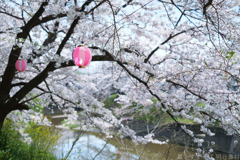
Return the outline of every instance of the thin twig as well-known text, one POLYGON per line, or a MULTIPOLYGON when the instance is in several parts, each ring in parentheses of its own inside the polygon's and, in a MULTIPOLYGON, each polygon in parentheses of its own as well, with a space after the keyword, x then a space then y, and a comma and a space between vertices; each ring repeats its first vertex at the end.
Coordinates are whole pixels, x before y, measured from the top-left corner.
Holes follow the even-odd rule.
MULTIPOLYGON (((111 139, 107 141, 103 147, 97 154, 98 155, 94 155, 96 156, 92 159, 94 160, 103 150, 106 146, 113 138, 112 137, 111 139)), ((116 134, 117 132, 117 130, 113 136, 114 137, 116 134)))

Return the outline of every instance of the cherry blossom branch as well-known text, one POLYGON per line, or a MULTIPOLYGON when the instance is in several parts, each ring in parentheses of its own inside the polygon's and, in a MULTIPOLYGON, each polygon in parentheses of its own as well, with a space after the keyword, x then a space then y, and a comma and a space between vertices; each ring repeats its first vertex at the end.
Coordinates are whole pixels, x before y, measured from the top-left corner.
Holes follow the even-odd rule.
MULTIPOLYGON (((115 49, 114 45, 115 43, 114 44, 115 38, 115 34, 117 37, 117 41, 120 49, 121 47, 119 36, 117 27, 116 18, 115 16, 113 7, 110 1, 111 0, 107 0, 109 4, 112 11, 113 20, 114 24, 114 34, 113 38, 114 36, 113 43, 113 52, 114 54, 114 49, 115 49)), ((121 52, 117 52, 120 53, 120 59, 121 57, 121 52)), ((119 54, 115 55, 118 56, 118 55, 119 54)))
MULTIPOLYGON (((2 78, 2 82, 0 85, 0 106, 2 107, 1 103, 2 104, 4 104, 4 103, 7 98, 7 96, 10 91, 11 87, 11 83, 15 74, 15 65, 14 65, 20 54, 22 49, 16 45, 15 44, 12 48, 11 52, 9 57, 8 64, 4 72, 4 74, 2 78)), ((22 32, 18 33, 16 39, 17 40, 19 41, 21 39, 24 41, 22 42, 23 44, 28 35, 34 24, 36 19, 37 19, 41 16, 45 9, 44 8, 47 4, 48 6, 48 2, 43 2, 38 10, 34 15, 28 22, 23 28, 22 26, 22 32)))
POLYGON ((164 7, 165 11, 167 14, 169 20, 172 24, 174 28, 174 25, 170 16, 166 7, 164 3, 162 3, 164 7))
POLYGON ((195 93, 189 89, 188 88, 188 87, 180 84, 172 81, 173 80, 166 80, 166 81, 178 86, 179 86, 185 89, 192 94, 200 98, 201 99, 202 99, 206 101, 208 100, 206 98, 199 95, 195 93))
POLYGON ((68 31, 66 35, 59 46, 57 51, 56 54, 56 55, 60 55, 61 52, 66 43, 72 34, 74 30, 75 27, 80 19, 79 15, 72 23, 69 30, 68 31))
MULTIPOLYGON (((212 119, 217 120, 219 119, 215 118, 209 114, 203 111, 200 111, 200 113, 201 113, 211 118, 212 119)), ((228 126, 234 130, 234 131, 238 134, 236 135, 240 137, 240 132, 234 128, 234 127, 229 124, 226 125, 228 126)), ((220 120, 219 123, 223 126, 224 125, 220 120)))
MULTIPOLYGON (((167 109, 167 108, 162 102, 161 104, 161 99, 155 94, 150 90, 148 85, 147 82, 144 81, 139 78, 130 72, 120 61, 116 60, 117 63, 131 76, 137 80, 144 85, 145 85, 151 95, 155 97, 159 101, 163 108, 167 109)), ((178 126, 182 126, 181 125, 170 112, 171 111, 167 110, 166 113, 175 121, 178 126)), ((186 135, 187 135, 192 139, 194 139, 194 137, 188 133, 184 128, 183 131, 186 135)), ((108 52, 106 52, 106 54, 110 54, 110 56, 112 55, 108 52)))
MULTIPOLYGON (((187 30, 184 30, 173 35, 171 33, 168 38, 159 45, 164 45, 165 44, 173 38, 177 36, 187 32, 191 30, 194 30, 196 28, 202 28, 202 26, 198 26, 200 27, 194 27, 187 30)), ((144 61, 146 64, 148 62, 151 57, 160 47, 159 46, 157 47, 152 51, 151 52, 148 56, 144 61)))
MULTIPOLYGON (((145 85, 151 94, 158 99, 159 102, 161 102, 161 100, 156 94, 152 94, 154 93, 150 90, 148 85, 147 82, 144 81, 139 78, 133 74, 125 67, 121 61, 115 60, 128 74, 137 80, 141 83, 145 85)), ((167 112, 176 123, 179 124, 179 123, 169 111, 167 109, 167 112)), ((113 57, 108 51, 104 50, 103 50, 105 53, 112 57, 113 57)), ((164 105, 162 102, 161 104, 164 106, 164 105)), ((166 108, 165 106, 164 108, 166 108)))
MULTIPOLYGON (((89 11, 86 13, 86 15, 92 12, 101 5, 107 1, 108 0, 104 0, 99 3, 89 11)), ((86 2, 88 2, 87 0, 86 2)))
POLYGON ((116 10, 114 14, 117 15, 121 9, 122 8, 126 8, 129 4, 130 6, 130 3, 134 0, 128 0, 127 2, 116 10))
MULTIPOLYGON (((53 15, 49 15, 45 17, 43 17, 40 21, 39 19, 36 23, 36 25, 41 25, 39 24, 45 23, 49 21, 54 20, 58 18, 68 17, 67 16, 67 14, 65 13, 59 13, 61 14, 53 15)), ((87 0, 81 7, 81 9, 76 9, 77 12, 83 12, 88 5, 95 0, 87 0)), ((98 6, 94 7, 91 11, 92 11, 98 6)))
MULTIPOLYGON (((49 30, 49 32, 44 29, 42 25, 40 25, 48 34, 47 38, 45 39, 42 45, 43 46, 47 46, 51 43, 55 41, 57 37, 57 32, 58 34, 57 30, 58 30, 59 23, 57 20, 54 25, 54 29, 53 32, 50 32, 49 30)), ((44 52, 41 50, 41 48, 38 50, 40 53, 35 52, 37 51, 33 51, 32 56, 32 58, 36 59, 37 58, 43 55, 44 52)), ((27 62, 30 63, 32 62, 31 56, 28 60, 27 58, 27 62)))
MULTIPOLYGON (((150 1, 146 3, 136 10, 135 10, 131 13, 127 15, 115 23, 118 23, 125 19, 134 14, 140 10, 153 1, 154 0, 150 0, 150 1)), ((99 35, 103 32, 107 30, 113 26, 115 24, 112 24, 110 25, 104 29, 100 31, 96 34, 90 38, 93 38, 99 35)))
POLYGON ((10 31, 14 29, 12 28, 7 28, 9 29, 5 29, 5 31, 0 31, 0 34, 7 33, 7 31, 10 31))
MULTIPOLYGON (((108 39, 104 45, 105 46, 103 47, 104 49, 110 40, 115 34, 114 32, 108 39)), ((122 26, 118 28, 117 31, 121 30, 124 26, 122 26)))
POLYGON ((31 98, 23 101, 19 104, 23 104, 32 100, 43 95, 44 94, 48 93, 52 93, 53 92, 48 92, 46 91, 42 93, 31 98))
MULTIPOLYGON (((171 0, 172 4, 186 17, 190 23, 191 23, 197 28, 196 24, 192 21, 191 21, 187 15, 183 13, 183 12, 179 7, 179 6, 175 4, 173 0, 171 0)), ((201 30, 198 29, 198 30, 204 34, 201 30)))
MULTIPOLYGON (((59 46, 57 51, 56 54, 59 55, 60 55, 61 52, 66 43, 72 34, 77 24, 80 19, 80 16, 76 17, 74 21, 72 23, 66 35, 59 46)), ((86 15, 90 13, 105 2, 108 0, 104 0, 102 1, 88 12, 84 15, 86 15)), ((86 5, 89 5, 92 1, 92 0, 90 1, 86 1, 82 7, 82 9, 80 11, 84 10, 86 5)))
POLYGON ((174 27, 175 29, 179 23, 180 22, 182 18, 185 13, 186 10, 184 10, 181 14, 181 15, 178 20, 174 27))
POLYGON ((5 14, 12 17, 16 19, 23 20, 25 19, 18 17, 6 12, 0 11, 0 13, 5 14))
POLYGON ((212 5, 213 0, 209 0, 203 7, 203 14, 206 15, 207 8, 211 5, 212 5))
MULTIPOLYGON (((55 63, 56 62, 50 62, 46 68, 38 75, 34 78, 27 84, 23 87, 9 100, 7 104, 6 104, 3 106, 8 105, 13 106, 8 108, 9 112, 14 109, 15 104, 19 101, 30 91, 44 80, 48 76, 48 72, 57 69, 54 67, 55 63)), ((74 27, 76 26, 78 21, 80 18, 81 17, 77 17, 73 22, 67 34, 61 43, 58 49, 56 54, 60 55, 62 49, 73 32, 74 27)), ((37 18, 41 15, 44 10, 44 8, 43 7, 48 4, 47 2, 45 3, 43 3, 39 10, 39 11, 32 17, 36 19, 37 18)), ((3 80, 1 84, 0 85, 0 90, 6 80, 4 78, 9 74, 4 74, 3 80)), ((28 26, 31 27, 29 24, 33 23, 31 19, 26 25, 26 30, 29 30, 28 26)), ((21 50, 22 49, 18 48, 18 55, 20 54, 21 50)), ((11 66, 11 70, 15 70, 15 66, 11 66)), ((25 36, 28 35, 28 31, 26 35, 25 33, 25 36)), ((10 87, 8 90, 9 93, 10 89, 10 87)), ((4 98, 7 98, 7 96, 5 95, 6 97, 4 98)), ((10 63, 7 64, 10 65, 10 63)), ((6 70, 7 71, 8 67, 6 70)), ((11 84, 11 79, 10 82, 11 84)), ((12 58, 11 60, 13 60, 12 58)))

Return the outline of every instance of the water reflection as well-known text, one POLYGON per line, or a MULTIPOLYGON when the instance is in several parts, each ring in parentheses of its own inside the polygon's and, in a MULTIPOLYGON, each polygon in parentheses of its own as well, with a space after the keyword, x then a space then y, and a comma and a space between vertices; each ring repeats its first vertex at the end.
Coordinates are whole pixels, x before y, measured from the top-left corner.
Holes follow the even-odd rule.
MULTIPOLYGON (((176 136, 174 126, 168 126, 168 128, 161 131, 161 133, 155 135, 155 137, 163 141, 167 139, 177 144, 170 143, 163 145, 151 144, 150 142, 147 146, 139 144, 137 145, 127 138, 113 138, 106 146, 106 142, 110 139, 106 139, 104 134, 100 133, 93 129, 91 131, 95 132, 87 132, 82 135, 74 147, 71 153, 69 158, 70 160, 77 159, 93 159, 102 149, 102 152, 98 155, 96 159, 99 160, 103 159, 104 160, 128 160, 128 159, 132 160, 141 158, 141 160, 153 160, 151 159, 157 160, 166 159, 164 160, 189 159, 201 159, 196 156, 196 147, 191 148, 193 142, 189 140, 189 137, 186 138, 186 135, 179 130, 176 136)), ((58 158, 64 158, 67 154, 76 138, 78 132, 76 132, 69 130, 63 130, 59 131, 64 135, 60 139, 56 147, 57 149, 55 154, 56 154, 58 158)), ((214 150, 218 148, 222 148, 227 146, 228 142, 230 143, 233 139, 231 140, 223 134, 220 134, 220 131, 216 131, 217 133, 215 137, 206 137, 205 134, 196 134, 197 137, 202 138, 206 140, 206 147, 205 148, 208 152, 209 147, 213 147, 214 150), (210 141, 214 141, 219 144, 214 147, 207 143, 212 142, 210 141)), ((53 124, 57 125, 61 125, 61 122, 67 118, 62 115, 55 115, 51 117, 53 124)), ((216 151, 211 154, 215 159, 219 155, 216 151)), ((229 154, 221 153, 219 154, 228 156, 229 154)), ((197 126, 191 126, 194 127, 199 127, 197 126)))
MULTIPOLYGON (((145 160, 154 159, 160 160, 163 159, 171 159, 175 160, 179 158, 187 159, 191 159, 196 158, 195 154, 195 150, 190 148, 186 150, 186 147, 174 144, 162 145, 151 144, 145 145, 139 145, 141 144, 135 145, 130 139, 124 138, 123 139, 117 138, 113 138, 106 146, 106 142, 110 139, 105 139, 105 135, 99 132, 85 132, 80 138, 77 142, 72 151, 69 158, 70 160, 81 159, 88 160, 93 159, 102 149, 102 152, 97 156, 96 160, 132 160, 139 159, 140 155, 142 159, 147 159, 145 160)), ((71 148, 74 141, 78 133, 68 130, 61 130, 63 135, 60 139, 56 147, 57 149, 55 154, 56 154, 58 158, 64 158, 68 152, 71 148)))
MULTIPOLYGON (((102 152, 94 159, 99 160, 104 160, 109 159, 114 160, 121 159, 123 158, 119 152, 118 154, 118 148, 111 144, 107 144, 105 147, 106 141, 87 132, 81 136, 74 147, 69 157, 70 160, 78 159, 91 160, 102 150, 102 152)), ((72 131, 62 131, 63 136, 60 139, 56 147, 57 149, 55 154, 56 154, 58 158, 64 158, 67 154, 71 148, 74 141, 77 136, 77 133, 72 131)), ((137 159, 137 156, 132 154, 128 154, 128 159, 137 159)))

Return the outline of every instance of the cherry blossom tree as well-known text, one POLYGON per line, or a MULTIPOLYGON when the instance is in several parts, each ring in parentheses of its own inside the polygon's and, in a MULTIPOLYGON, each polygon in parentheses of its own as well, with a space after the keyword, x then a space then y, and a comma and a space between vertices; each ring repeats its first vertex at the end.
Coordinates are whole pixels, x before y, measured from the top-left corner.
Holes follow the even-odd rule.
MULTIPOLYGON (((215 135, 206 127, 216 122, 230 134, 240 135, 239 114, 239 90, 238 86, 240 81, 239 58, 239 37, 240 31, 239 24, 240 20, 239 9, 240 2, 235 0, 98 0, 3 0, 0 3, 0 47, 1 64, 0 69, 1 74, 0 93, 0 130, 6 116, 17 117, 10 114, 16 110, 22 111, 22 119, 31 117, 32 111, 28 109, 34 98, 40 97, 46 102, 54 103, 59 106, 69 107, 68 112, 72 112, 71 120, 76 120, 76 113, 71 107, 79 107, 83 109, 83 114, 89 116, 85 123, 97 125, 104 131, 110 126, 116 127, 124 136, 128 135, 135 141, 145 143, 149 142, 163 143, 152 139, 155 131, 150 131, 146 137, 137 137, 134 131, 121 123, 121 117, 128 107, 134 102, 144 106, 148 110, 151 105, 151 98, 155 98, 157 102, 156 106, 170 116, 180 126, 176 118, 180 115, 186 118, 191 119, 202 125, 201 131, 210 135, 215 135), (74 64, 71 59, 72 50, 83 41, 93 52, 92 65, 97 61, 104 61, 105 69, 95 74, 78 74, 79 70, 74 64), (105 109, 102 103, 98 101, 96 95, 106 87, 106 83, 98 83, 104 79, 115 85, 122 85, 121 89, 126 95, 119 95, 118 100, 123 104, 121 109, 115 111, 117 117, 109 110, 105 109), (15 63, 20 58, 27 59, 28 67, 26 71, 22 73, 16 72, 15 63), (125 83, 119 83, 121 78, 125 79, 125 83), (76 86, 84 86, 81 90, 76 86), (111 67, 115 70, 106 70, 111 67), (65 83, 70 83, 67 88, 65 83), (96 112, 98 116, 94 119, 96 112)), ((202 140, 195 138, 193 132, 182 126, 183 131, 192 138, 194 142, 202 144, 202 140)), ((199 154, 204 153, 200 148, 199 154)), ((137 105, 134 110, 139 110, 137 105)))

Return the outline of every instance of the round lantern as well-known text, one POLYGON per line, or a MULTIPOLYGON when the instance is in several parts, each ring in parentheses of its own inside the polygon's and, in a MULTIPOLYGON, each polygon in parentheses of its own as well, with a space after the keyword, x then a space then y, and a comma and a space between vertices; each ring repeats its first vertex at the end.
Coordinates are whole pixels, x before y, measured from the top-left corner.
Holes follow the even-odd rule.
POLYGON ((17 62, 15 64, 16 69, 20 72, 22 72, 26 70, 27 66, 27 62, 25 60, 21 59, 19 60, 17 60, 17 62))
POLYGON ((92 55, 90 50, 84 45, 81 45, 76 48, 74 50, 72 54, 72 59, 75 64, 76 65, 80 67, 78 68, 84 68, 88 65, 89 65, 92 59, 92 55))

